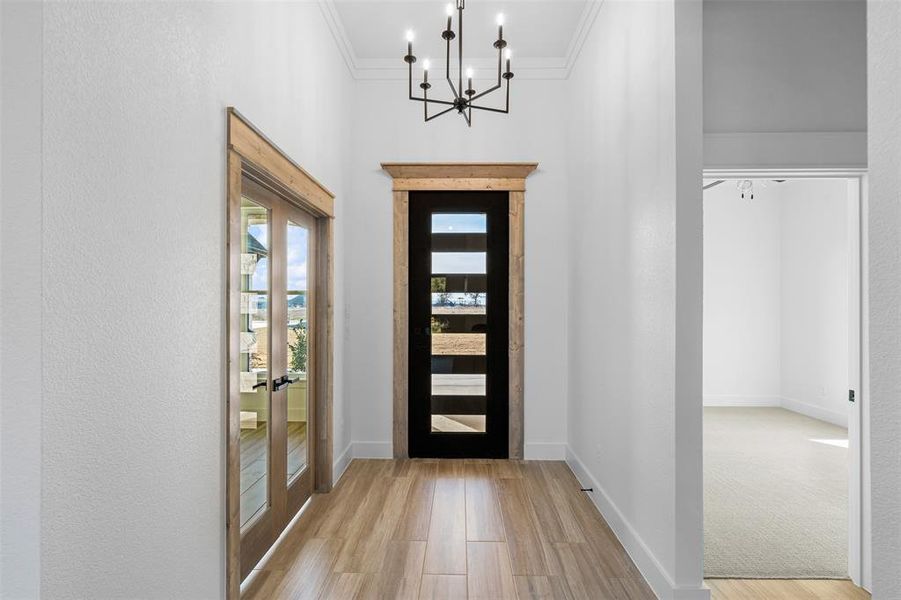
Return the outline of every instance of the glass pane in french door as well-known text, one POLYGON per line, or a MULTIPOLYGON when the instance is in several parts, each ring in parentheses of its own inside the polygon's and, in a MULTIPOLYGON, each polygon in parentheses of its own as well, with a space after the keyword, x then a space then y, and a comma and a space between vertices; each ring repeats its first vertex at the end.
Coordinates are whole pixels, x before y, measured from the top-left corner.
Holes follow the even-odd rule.
POLYGON ((247 198, 242 198, 241 217, 240 388, 240 520, 242 528, 263 512, 269 501, 269 484, 268 479, 270 436, 270 391, 268 387, 270 364, 270 333, 269 328, 271 211, 247 198))
POLYGON ((431 430, 435 433, 484 433, 486 429, 486 395, 487 303, 487 215, 483 213, 433 213, 431 220, 431 430))
POLYGON ((290 382, 287 391, 287 479, 289 484, 303 472, 308 463, 308 377, 310 328, 309 313, 309 265, 311 237, 309 229, 289 220, 287 224, 287 277, 287 376, 290 382))

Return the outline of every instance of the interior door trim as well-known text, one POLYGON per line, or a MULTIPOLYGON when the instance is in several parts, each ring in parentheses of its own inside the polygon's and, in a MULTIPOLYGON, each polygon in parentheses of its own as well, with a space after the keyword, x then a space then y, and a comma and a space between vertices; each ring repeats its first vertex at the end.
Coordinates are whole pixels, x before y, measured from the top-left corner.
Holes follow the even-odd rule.
POLYGON ((315 218, 315 234, 318 244, 314 281, 316 298, 314 319, 316 324, 311 341, 314 358, 310 363, 314 384, 310 405, 312 419, 308 436, 314 492, 329 492, 333 486, 332 409, 333 399, 334 293, 334 195, 293 161, 235 109, 227 108, 227 261, 226 318, 227 329, 225 354, 226 390, 226 420, 226 598, 236 600, 240 597, 241 572, 240 491, 240 405, 239 360, 234 351, 239 347, 240 297, 240 236, 242 177, 246 175, 315 218))
POLYGON ((480 190, 509 192, 509 451, 509 459, 522 459, 524 452, 523 424, 524 416, 524 222, 525 179, 538 168, 538 163, 395 163, 381 165, 393 178, 394 333, 393 344, 394 361, 393 378, 393 454, 395 458, 409 458, 408 421, 408 296, 409 286, 408 277, 409 213, 410 191, 425 190, 480 190))

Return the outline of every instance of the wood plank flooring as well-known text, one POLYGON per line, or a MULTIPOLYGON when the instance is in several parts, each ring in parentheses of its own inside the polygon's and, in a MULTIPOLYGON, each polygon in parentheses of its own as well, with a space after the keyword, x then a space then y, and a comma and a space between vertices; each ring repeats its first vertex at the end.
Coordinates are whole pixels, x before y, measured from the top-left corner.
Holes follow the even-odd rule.
POLYGON ((711 590, 711 600, 870 600, 870 594, 849 581, 837 580, 757 580, 711 579, 705 581, 711 590))
POLYGON ((632 562, 563 462, 468 460, 354 460, 331 494, 317 495, 246 589, 242 597, 253 600, 275 598, 342 600, 369 599, 493 599, 649 600, 655 597, 632 562))
MULTIPOLYGON (((482 599, 650 600, 655 596, 564 462, 465 460, 354 460, 331 494, 314 494, 309 507, 293 526, 266 564, 256 571, 242 597, 247 599, 398 600, 445 600, 482 599)), ((869 600, 870 595, 847 581, 751 580, 706 580, 714 600, 869 600)))

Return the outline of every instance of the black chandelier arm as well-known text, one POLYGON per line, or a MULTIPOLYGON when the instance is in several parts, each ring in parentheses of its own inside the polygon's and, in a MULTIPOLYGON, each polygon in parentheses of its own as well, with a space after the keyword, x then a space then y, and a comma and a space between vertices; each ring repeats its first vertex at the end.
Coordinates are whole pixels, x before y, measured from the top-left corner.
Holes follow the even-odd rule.
POLYGON ((489 89, 482 92, 474 96, 470 101, 474 101, 484 96, 493 92, 502 87, 502 60, 503 48, 499 46, 498 51, 498 59, 497 84, 489 89))
POLYGON ((470 99, 470 103, 497 90, 501 88, 501 84, 498 84, 489 89, 475 95, 470 99))
POLYGON ((413 90, 412 83, 412 62, 408 62, 408 95, 410 100, 414 99, 412 88, 413 90))
MULTIPOLYGON (((426 112, 425 122, 428 122, 445 114, 455 109, 452 105, 451 107, 430 116, 428 116, 427 107, 426 112)), ((426 107, 428 106, 426 103, 426 107)))
POLYGON ((458 2, 458 27, 459 33, 458 38, 458 62, 459 90, 460 94, 454 94, 459 97, 462 96, 463 88, 463 21, 464 2, 458 2))
POLYGON ((459 95, 450 75, 450 62, 451 52, 450 48, 452 39, 448 35, 446 44, 447 48, 446 57, 446 78, 454 97, 458 99, 459 95))
POLYGON ((496 108, 471 105, 470 108, 480 110, 498 113, 507 114, 509 113, 509 108, 500 109, 496 108))
POLYGON ((491 107, 478 106, 470 103, 470 108, 491 112, 506 114, 509 114, 510 100, 510 92, 509 79, 508 77, 506 88, 506 105, 504 109, 493 108, 491 107))
POLYGON ((417 97, 411 97, 410 100, 432 104, 436 104, 448 106, 456 106, 456 103, 449 101, 424 97, 425 98, 417 97))

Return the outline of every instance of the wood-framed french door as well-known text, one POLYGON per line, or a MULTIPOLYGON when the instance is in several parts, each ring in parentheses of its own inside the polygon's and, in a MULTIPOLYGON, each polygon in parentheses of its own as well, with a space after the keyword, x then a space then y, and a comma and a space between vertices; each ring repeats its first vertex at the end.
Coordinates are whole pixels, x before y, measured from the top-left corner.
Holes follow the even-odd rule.
POLYGON ((334 197, 234 110, 228 109, 228 234, 227 351, 228 357, 226 494, 227 598, 239 598, 241 584, 314 491, 329 492, 332 485, 332 440, 333 254, 334 197))
POLYGON ((239 360, 240 370, 240 494, 241 574, 246 575, 265 553, 313 491, 313 446, 309 441, 316 407, 309 401, 315 391, 316 380, 306 374, 315 372, 315 353, 311 352, 310 341, 317 336, 315 287, 308 284, 315 280, 317 247, 315 218, 296 207, 247 173, 242 178, 240 237, 241 282, 239 360))
POLYGON ((509 274, 509 193, 486 191, 422 191, 410 193, 409 228, 409 436, 411 457, 508 458, 509 422, 508 353, 509 341, 508 312, 509 274))

